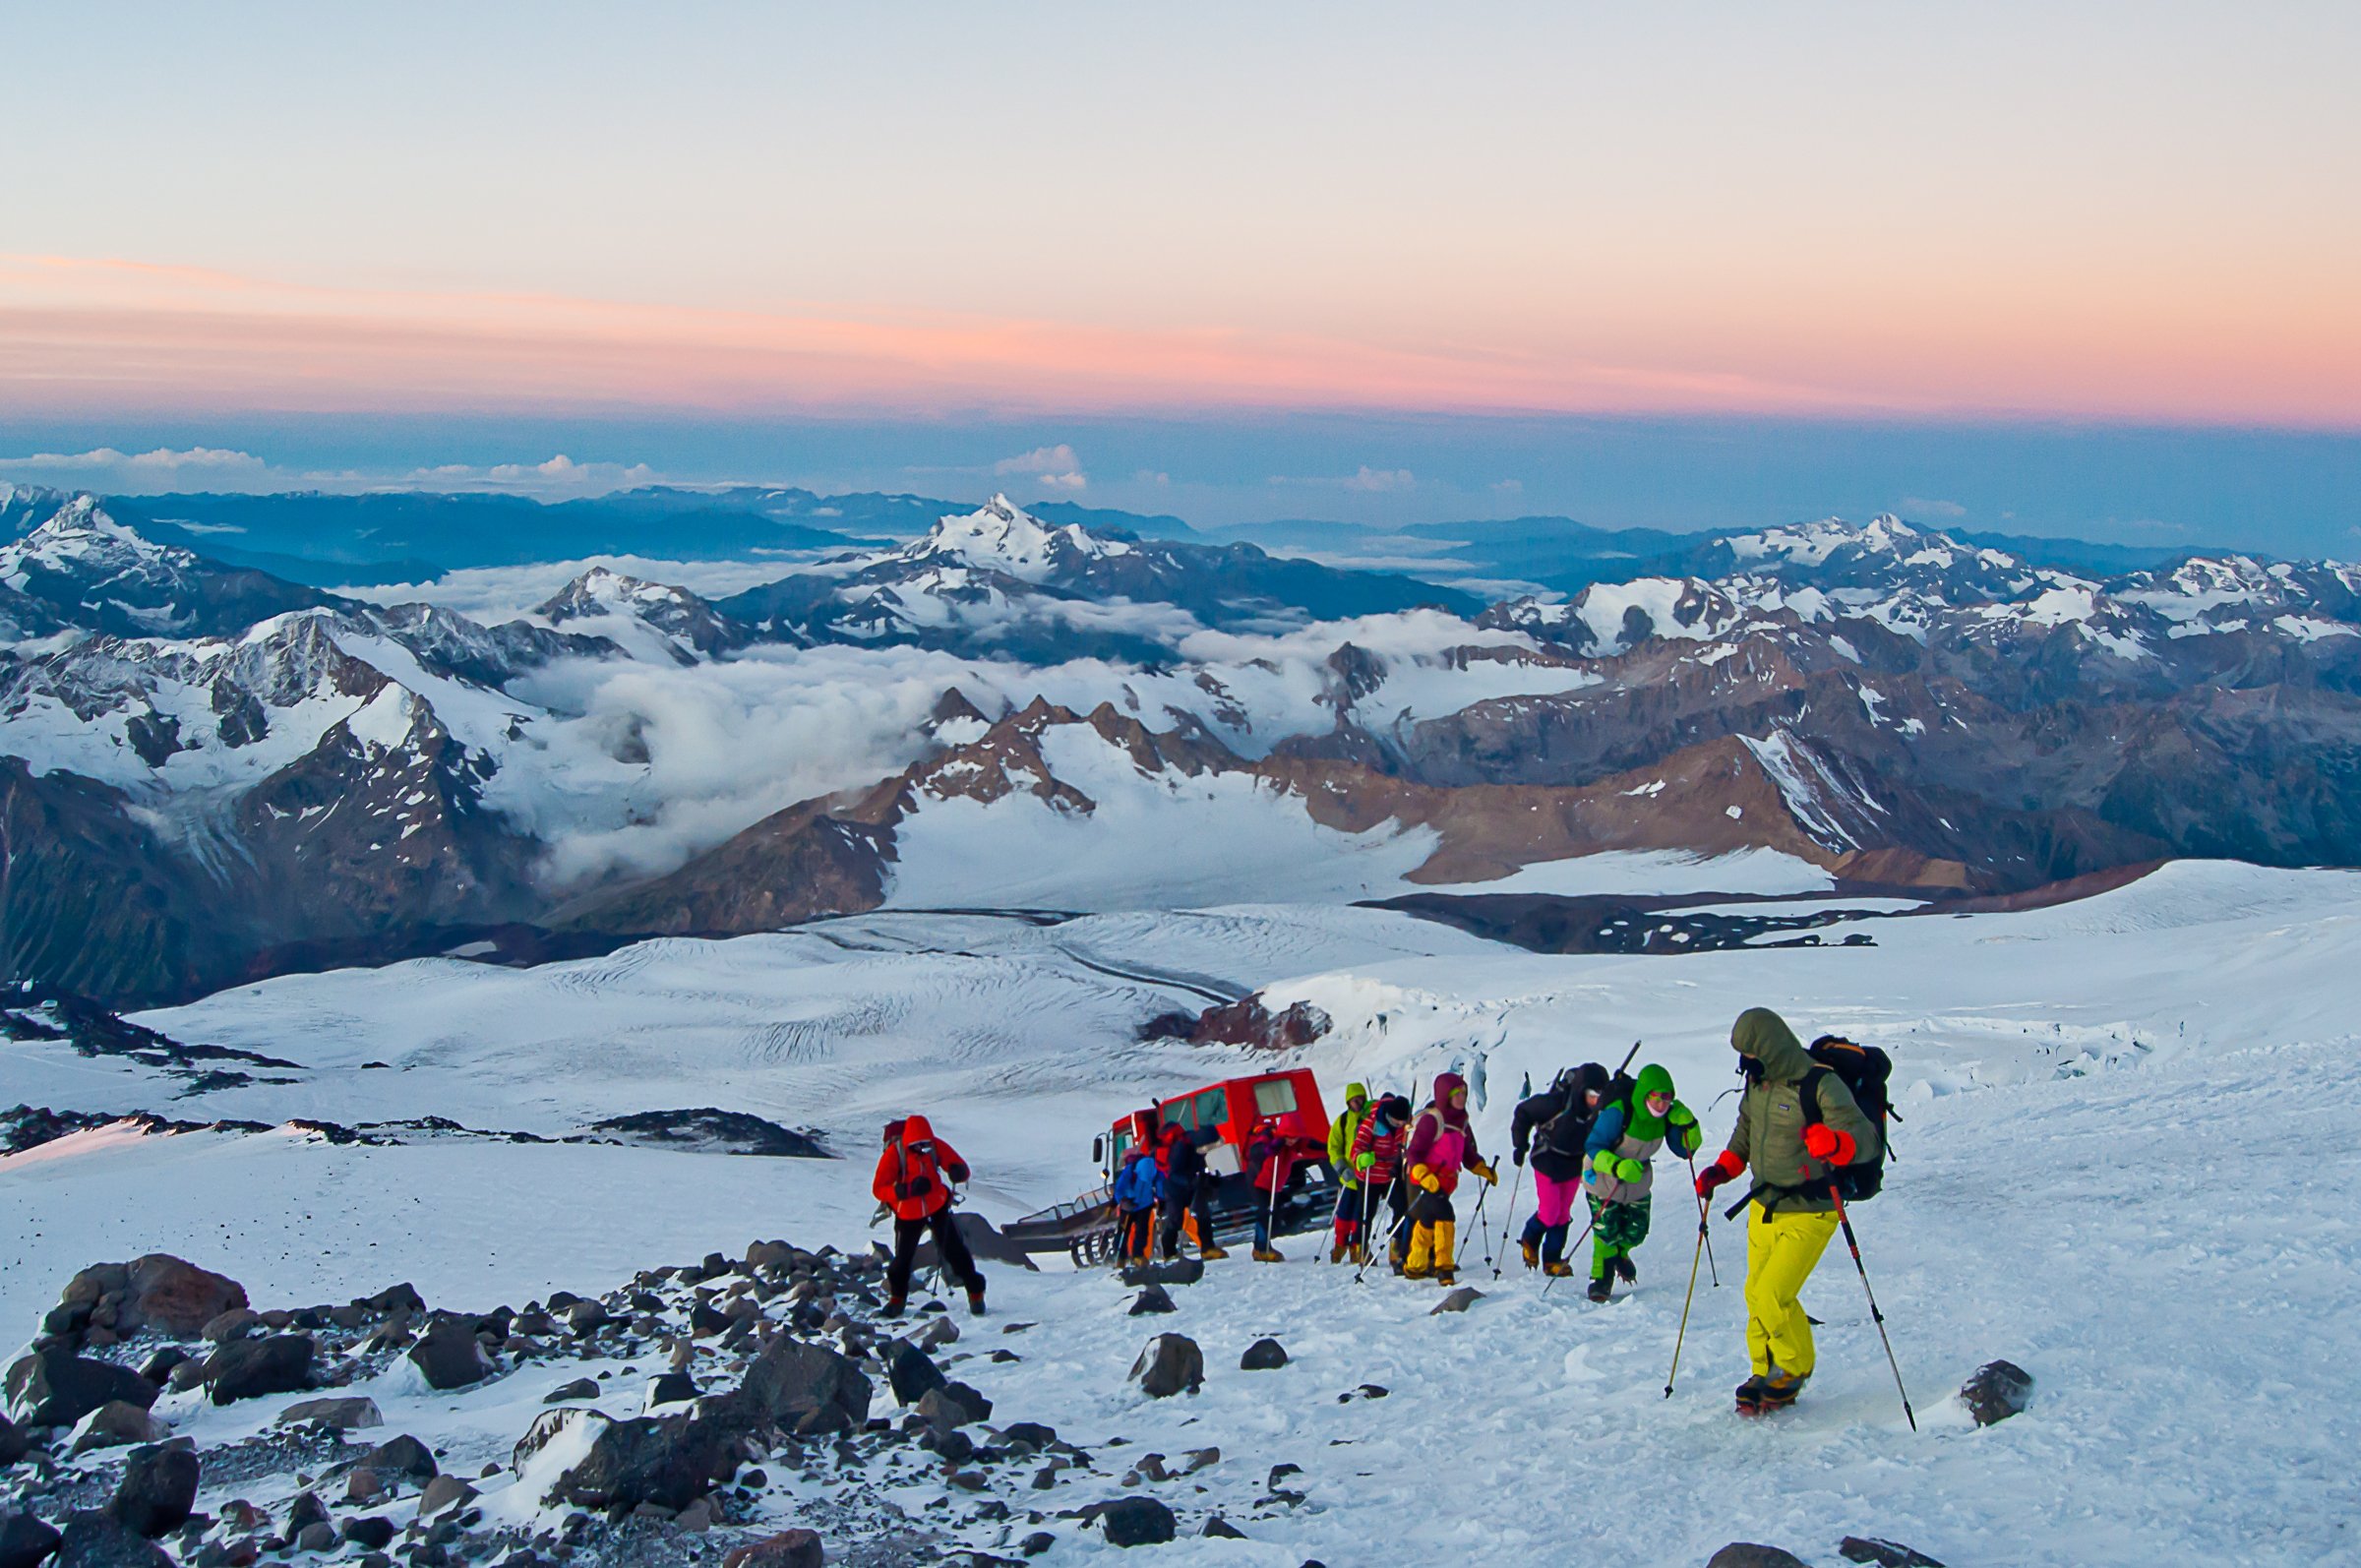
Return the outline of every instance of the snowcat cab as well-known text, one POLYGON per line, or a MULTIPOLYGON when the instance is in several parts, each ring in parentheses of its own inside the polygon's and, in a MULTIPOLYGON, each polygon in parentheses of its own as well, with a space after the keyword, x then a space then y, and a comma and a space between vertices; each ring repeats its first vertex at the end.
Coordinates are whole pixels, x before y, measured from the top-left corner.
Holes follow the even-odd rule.
MULTIPOLYGON (((1071 1201, 1012 1223, 1003 1232, 1031 1252, 1068 1250, 1077 1264, 1104 1262, 1114 1254, 1117 1236, 1111 1206, 1112 1180, 1132 1148, 1152 1147, 1166 1126, 1177 1125, 1201 1146, 1211 1184, 1206 1207, 1218 1241, 1226 1244, 1250 1234, 1256 1212, 1269 1202, 1244 1170, 1244 1148, 1255 1125, 1266 1117, 1276 1121, 1295 1152, 1296 1164, 1276 1206, 1274 1235, 1296 1234, 1327 1225, 1335 1204, 1339 1179, 1325 1159, 1329 1121, 1313 1074, 1306 1068, 1224 1080, 1125 1115, 1092 1143, 1103 1184, 1071 1201)), ((1184 1225, 1190 1238, 1202 1244, 1193 1216, 1184 1225)))

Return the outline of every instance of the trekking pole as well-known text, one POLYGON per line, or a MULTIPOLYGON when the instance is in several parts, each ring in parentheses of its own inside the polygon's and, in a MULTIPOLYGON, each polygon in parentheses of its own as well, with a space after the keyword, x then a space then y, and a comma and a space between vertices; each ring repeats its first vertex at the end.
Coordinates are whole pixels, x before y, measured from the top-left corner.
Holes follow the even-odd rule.
POLYGON ((1914 1416, 1882 1314, 1867 1277, 1855 1235, 1843 1199, 1833 1178, 1829 1184, 1839 1220, 1864 1289, 1872 1314, 1896 1379, 1897 1385, 1910 1429, 1916 1431, 1914 1416))
POLYGON ((1501 1278, 1506 1258, 1506 1248, 1513 1233, 1515 1206, 1524 1174, 1520 1168, 1517 1172, 1518 1182, 1513 1183, 1507 1216, 1505 1220, 1499 1257, 1493 1268, 1492 1278, 1497 1281, 1501 1278))
MULTIPOLYGON (((1483 1223, 1483 1209, 1491 1186, 1488 1182, 1481 1193, 1471 1221, 1481 1230, 1483 1223)), ((1456 1274, 1460 1259, 1464 1257, 1466 1236, 1461 1236, 1451 1264, 1456 1274)), ((1485 1235, 1485 1262, 1491 1261, 1487 1231, 1485 1235)))
POLYGON ((1698 1270, 1698 1262, 1707 1245, 1707 1232, 1705 1223, 1701 1217, 1698 1247, 1693 1250, 1692 1268, 1675 1346, 1675 1350, 1665 1390, 1665 1398, 1669 1399, 1672 1395, 1677 1368, 1685 1339, 1685 1328, 1690 1315, 1698 1270))
POLYGON ((1359 1182, 1361 1189, 1361 1204, 1359 1221, 1356 1231, 1356 1247, 1360 1254, 1357 1263, 1364 1268, 1368 1252, 1369 1216, 1371 1205, 1370 1184, 1364 1173, 1359 1182))
MULTIPOLYGON (((1714 1261, 1708 1227, 1708 1213, 1704 1195, 1700 1192, 1695 1194, 1700 1217, 1699 1232, 1709 1267, 1712 1272, 1713 1288, 1719 1289, 1718 1266, 1714 1261)), ((1686 1159, 1691 1173, 1693 1193, 1697 1176, 1693 1151, 1686 1159)))

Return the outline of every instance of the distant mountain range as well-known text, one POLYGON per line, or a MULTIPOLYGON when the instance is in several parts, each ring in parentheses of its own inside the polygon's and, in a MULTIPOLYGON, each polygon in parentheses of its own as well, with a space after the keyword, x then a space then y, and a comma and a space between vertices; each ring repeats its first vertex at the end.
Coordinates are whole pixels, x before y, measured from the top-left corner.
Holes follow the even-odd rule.
MULTIPOLYGON (((98 499, 12 491, 0 507, 0 972, 134 1002, 189 995, 260 973, 482 944, 581 945, 651 933, 740 932, 878 905, 1111 908, 1572 884, 1589 856, 1766 857, 1822 886, 2001 894, 2171 855, 2224 855, 2275 864, 2361 864, 2361 570, 2225 556, 2090 575, 1888 517, 1684 540, 1669 558, 1692 570, 1591 581, 1569 596, 1483 597, 1404 576, 1274 557, 1251 545, 1143 536, 993 504, 939 514, 907 541, 787 551, 772 581, 723 600, 589 567, 527 614, 489 625, 441 607, 331 592, 218 557, 218 516, 134 521, 98 499), (784 753, 730 742, 786 717, 797 742, 784 753)), ((434 498, 385 514, 404 551, 450 538, 431 529, 560 511, 434 498)), ((813 498, 768 491, 742 496, 744 526, 807 537, 813 498)), ((640 519, 703 517, 676 492, 640 519)))

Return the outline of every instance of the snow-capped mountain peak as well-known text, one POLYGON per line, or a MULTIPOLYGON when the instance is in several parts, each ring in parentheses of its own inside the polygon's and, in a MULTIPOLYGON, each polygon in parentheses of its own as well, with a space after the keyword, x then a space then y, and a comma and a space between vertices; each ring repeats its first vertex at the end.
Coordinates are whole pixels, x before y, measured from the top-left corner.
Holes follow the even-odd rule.
POLYGON ((901 553, 911 560, 954 559, 972 568, 998 572, 1030 583, 1046 580, 1076 560, 1126 553, 1123 542, 1097 538, 1078 525, 1052 526, 1015 506, 1003 495, 997 494, 976 513, 942 517, 928 535, 901 553))

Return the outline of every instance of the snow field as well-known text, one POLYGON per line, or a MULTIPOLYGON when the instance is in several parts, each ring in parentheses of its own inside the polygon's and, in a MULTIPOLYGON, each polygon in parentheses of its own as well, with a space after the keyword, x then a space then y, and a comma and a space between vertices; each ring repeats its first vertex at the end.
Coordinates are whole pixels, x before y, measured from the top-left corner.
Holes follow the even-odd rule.
MULTIPOLYGON (((1890 1535, 1953 1563, 2318 1563, 2351 1556, 2361 1230, 2346 1200, 2361 1168, 2361 1098, 2353 1090, 2361 876, 2180 864, 2095 900, 2031 913, 1869 922, 1879 945, 1649 957, 1537 957, 1376 911, 1248 909, 1096 917, 1050 929, 972 917, 882 915, 728 943, 668 941, 525 973, 442 962, 270 982, 144 1020, 172 1033, 303 1060, 302 1080, 172 1101, 178 1081, 15 1046, 6 1060, 60 1085, 183 1116, 445 1113, 481 1125, 557 1124, 618 1111, 711 1103, 828 1127, 845 1161, 807 1162, 441 1139, 401 1149, 335 1148, 311 1138, 87 1134, 0 1163, 0 1321, 29 1327, 76 1267, 162 1248, 228 1271, 267 1304, 344 1298, 409 1277, 435 1303, 487 1308, 781 1235, 805 1244, 866 1242, 868 1156, 883 1115, 924 1108, 978 1169, 974 1206, 1002 1221, 1089 1186, 1089 1137, 1147 1096, 1279 1063, 1244 1052, 1129 1044, 1141 1011, 1203 1004, 1179 985, 1210 982, 1321 1005, 1337 1027, 1302 1055, 1334 1101, 1348 1076, 1405 1089, 1460 1064, 1476 1082, 1482 1144, 1499 1158, 1519 1081, 1645 1040, 1719 1143, 1730 1127, 1728 1022, 1746 1004, 1778 1006, 1804 1036, 1838 1028, 1894 1051, 1902 1116, 1887 1193, 1854 1216, 1923 1429, 1911 1435, 1841 1239, 1805 1294, 1823 1328, 1820 1371, 1798 1410, 1756 1423, 1726 1411, 1743 1372, 1742 1227, 1714 1220, 1722 1289, 1701 1279, 1674 1398, 1662 1397, 1694 1237, 1684 1177, 1665 1168, 1636 1294, 1595 1308, 1570 1281, 1545 1298, 1518 1264, 1489 1279, 1510 1190, 1461 1199, 1468 1282, 1489 1293, 1466 1317, 1426 1317, 1438 1291, 1311 1263, 1315 1237, 1283 1240, 1287 1265, 1216 1264, 1168 1318, 1125 1317, 1127 1293, 1101 1277, 990 1269, 995 1315, 953 1350, 1014 1349, 1023 1362, 960 1361, 950 1372, 1094 1452, 1103 1481, 1008 1495, 1017 1509, 1113 1497, 1132 1456, 1220 1446, 1218 1466, 1154 1489, 1194 1529, 1217 1508, 1254 1541, 1182 1540, 1165 1554, 1184 1563, 1700 1561, 1727 1539, 1773 1540, 1824 1566, 1843 1533, 1890 1535), (1196 1337, 1209 1362, 1204 1393, 1151 1403, 1122 1380, 1141 1345, 1164 1329, 1196 1337), (2031 1411, 1974 1431, 1948 1394, 1996 1356, 2033 1371, 2031 1411), (1296 1358, 1277 1373, 1241 1373, 1237 1356, 1267 1332, 1296 1358), (1277 1463, 1302 1465, 1300 1508, 1256 1507, 1277 1463), (1363 1381, 1391 1396, 1335 1403, 1363 1381)), ((504 1458, 543 1389, 521 1375, 461 1396, 376 1394, 390 1425, 453 1447, 453 1469, 504 1458)), ((1110 1549, 1057 1525, 1056 1565, 1110 1549)), ((168 1410, 199 1433, 244 1414, 168 1410)))

